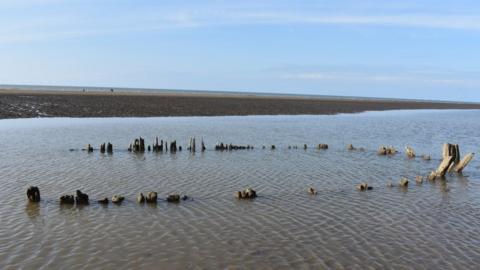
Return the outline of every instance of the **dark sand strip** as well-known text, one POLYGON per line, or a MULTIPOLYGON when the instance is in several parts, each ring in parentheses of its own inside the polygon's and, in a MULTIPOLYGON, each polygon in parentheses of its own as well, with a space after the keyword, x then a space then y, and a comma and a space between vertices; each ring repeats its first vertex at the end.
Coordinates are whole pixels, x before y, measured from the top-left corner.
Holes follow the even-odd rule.
POLYGON ((303 114, 314 115, 405 109, 480 109, 480 103, 451 103, 439 102, 391 100, 364 100, 271 96, 259 96, 231 94, 142 93, 68 92, 48 92, 13 90, 0 90, 0 118, 65 117, 142 117, 165 116, 216 116, 239 115, 298 115, 303 114))

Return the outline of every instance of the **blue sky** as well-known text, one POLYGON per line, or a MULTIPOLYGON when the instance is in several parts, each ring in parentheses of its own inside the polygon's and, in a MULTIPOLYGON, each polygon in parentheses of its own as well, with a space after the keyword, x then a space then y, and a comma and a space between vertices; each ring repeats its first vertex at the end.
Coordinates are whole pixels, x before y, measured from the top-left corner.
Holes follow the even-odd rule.
POLYGON ((480 2, 463 0, 445 1, 371 1, 367 0, 313 1, 249 1, 207 1, 43 0, 0 0, 0 84, 23 84, 101 86, 288 93, 480 101, 480 2))

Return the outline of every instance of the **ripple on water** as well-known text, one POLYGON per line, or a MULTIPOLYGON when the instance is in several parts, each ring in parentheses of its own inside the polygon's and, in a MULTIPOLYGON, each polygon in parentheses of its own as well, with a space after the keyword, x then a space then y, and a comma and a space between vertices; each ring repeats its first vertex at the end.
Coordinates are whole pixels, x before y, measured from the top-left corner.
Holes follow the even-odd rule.
MULTIPOLYGON (((474 160, 463 176, 448 175, 446 180, 414 184, 415 175, 425 175, 439 164, 441 143, 456 137, 454 133, 438 134, 411 132, 412 121, 427 131, 437 127, 436 117, 422 115, 401 116, 384 119, 378 116, 286 117, 238 117, 233 125, 230 118, 188 118, 177 121, 164 118, 153 118, 148 120, 104 119, 90 127, 88 120, 72 119, 77 125, 51 123, 48 127, 24 128, 20 134, 14 129, 1 128, 5 140, 13 143, 6 146, 0 167, 1 176, 0 203, 0 267, 25 268, 144 268, 155 265, 165 268, 253 268, 259 269, 316 268, 357 269, 412 268, 471 269, 480 264, 480 235, 479 162, 474 160), (235 143, 262 145, 277 144, 277 151, 263 150, 258 147, 252 151, 191 153, 162 154, 148 153, 137 155, 122 150, 109 155, 65 150, 87 142, 96 145, 113 138, 115 147, 128 144, 128 140, 140 134, 150 138, 163 133, 167 139, 179 138, 179 144, 195 132, 199 135, 205 135, 207 146, 212 146, 216 139, 229 138, 235 143), (59 206, 58 199, 61 194, 72 194, 79 188, 95 199, 121 194, 127 198, 121 205, 102 206, 94 202, 85 207, 59 206), (435 145, 432 161, 410 160, 401 154, 391 157, 376 156, 375 148, 386 141, 400 149, 407 143, 422 152, 431 151, 430 146, 435 145), (137 192, 159 191, 160 200, 157 205, 138 205, 135 200, 137 192), (25 203, 25 189, 32 184, 40 186, 43 200, 38 204, 25 203), (249 186, 255 188, 260 196, 252 201, 235 200, 233 193, 249 186), (168 194, 177 192, 188 195, 193 199, 177 204, 167 203, 164 199, 168 194), (387 180, 397 183, 401 176, 409 178, 412 183, 408 189, 386 187, 387 180), (375 188, 370 192, 359 192, 353 186, 364 181, 375 188), (368 147, 365 152, 345 150, 346 143, 368 147), (330 149, 326 151, 314 149, 313 144, 330 143, 330 149), (285 149, 288 144, 304 145, 312 145, 307 149, 285 149), (318 196, 307 195, 306 189, 310 185, 318 190, 318 196), (338 131, 346 127, 355 133, 338 131), (390 125, 396 127, 393 134, 390 125)), ((480 137, 479 128, 469 122, 469 130, 453 128, 472 118, 467 113, 458 124, 458 118, 453 111, 453 116, 443 115, 442 123, 448 122, 452 129, 476 135, 459 141, 464 151, 473 151, 480 137)))

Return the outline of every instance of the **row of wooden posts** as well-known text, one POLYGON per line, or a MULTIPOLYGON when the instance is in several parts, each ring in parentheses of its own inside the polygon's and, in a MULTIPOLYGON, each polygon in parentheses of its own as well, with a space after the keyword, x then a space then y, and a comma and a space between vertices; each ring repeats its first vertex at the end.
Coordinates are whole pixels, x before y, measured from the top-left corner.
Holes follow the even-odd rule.
MULTIPOLYGON (((161 152, 173 152, 182 151, 182 146, 177 146, 176 140, 170 142, 170 144, 165 140, 160 140, 156 137, 152 145, 148 145, 145 148, 145 139, 141 137, 135 139, 128 147, 127 150, 131 152, 135 152, 142 153, 146 151, 161 152)), ((222 142, 217 142, 215 146, 215 150, 219 151, 232 150, 249 150, 254 149, 254 145, 235 145, 231 143, 227 144, 222 142)), ((104 143, 100 145, 100 153, 113 153, 113 145, 109 142, 106 144, 104 143)), ((191 137, 187 146, 187 150, 191 152, 196 152, 196 141, 195 137, 191 137)), ((89 152, 93 152, 95 150, 91 144, 87 144, 87 146, 84 150, 89 152)), ((200 151, 203 152, 207 149, 202 138, 201 143, 200 151)), ((318 144, 317 147, 319 149, 328 149, 328 144, 318 144)), ((288 146, 288 150, 292 148, 296 149, 299 148, 296 145, 292 146, 288 146)), ((275 145, 272 145, 268 147, 273 150, 277 149, 275 145)), ((305 143, 302 148, 306 149, 309 147, 305 143)), ((353 148, 348 150, 357 150, 350 145, 353 148)), ((262 146, 262 149, 266 149, 266 146, 262 146)), ((361 147, 360 150, 364 150, 361 147)))
MULTIPOLYGON (((443 145, 442 160, 440 164, 436 170, 431 172, 427 177, 417 176, 416 183, 422 183, 425 178, 433 181, 439 178, 443 178, 447 172, 452 172, 461 173, 474 157, 474 153, 469 153, 461 160, 459 145, 447 143, 443 145)), ((60 204, 89 204, 89 196, 77 189, 76 195, 64 195, 60 197, 60 204)), ((136 199, 140 203, 157 203, 157 192, 149 192, 145 197, 141 192, 136 199)), ((40 202, 40 191, 38 187, 32 186, 27 189, 27 197, 30 202, 40 202)), ((235 197, 239 199, 252 199, 257 197, 256 191, 251 188, 246 189, 235 193, 235 197)), ((394 147, 381 146, 378 151, 378 155, 393 155, 399 152, 394 147)), ((144 151, 144 140, 140 138, 135 140, 131 147, 130 151, 144 151)), ((167 202, 177 202, 188 199, 188 197, 177 194, 173 194, 166 197, 167 202)), ((216 146, 216 150, 249 149, 248 146, 244 148, 239 148, 239 146, 225 145, 222 143, 216 146)), ((363 182, 355 187, 361 191, 370 190, 374 188, 363 182)), ((406 155, 410 158, 415 158, 416 154, 413 148, 406 146, 406 155)), ((125 198, 120 195, 115 195, 110 199, 114 203, 121 203, 125 198)), ((163 140, 158 145, 158 137, 154 145, 154 151, 163 151, 163 140)), ((409 180, 403 176, 399 182, 399 187, 408 187, 409 180)), ((195 139, 191 137, 189 145, 189 151, 195 151, 195 139)), ((317 191, 312 187, 308 187, 307 192, 312 195, 316 195, 317 191)), ((354 147, 351 144, 346 147, 349 151, 362 150, 354 147)), ((108 197, 97 201, 98 203, 105 204, 109 203, 108 197)), ((176 141, 170 143, 170 151, 176 148, 176 141)), ((320 144, 318 149, 328 149, 328 145, 320 144)), ((112 148, 110 142, 107 147, 107 151, 111 152, 112 148)), ((394 186, 390 180, 387 184, 388 188, 394 186)), ((429 156, 422 155, 422 159, 430 160, 429 156)), ((202 139, 202 150, 204 150, 204 145, 202 139)), ((275 149, 274 144, 271 149, 275 149)), ((166 147, 164 151, 169 151, 166 147)), ((104 144, 101 148, 105 149, 104 144)))
MULTIPOLYGON (((80 190, 76 190, 76 195, 63 195, 59 198, 60 204, 67 205, 71 205, 75 204, 80 205, 90 205, 90 200, 88 195, 80 190)), ((139 204, 148 203, 152 203, 156 204, 158 201, 158 192, 151 191, 145 194, 139 193, 137 197, 137 201, 139 204)), ((27 190, 27 197, 30 202, 40 202, 41 198, 39 188, 35 186, 30 186, 27 190)), ((245 190, 236 192, 234 196, 238 199, 253 199, 257 197, 256 191, 251 188, 246 188, 245 190)), ((102 199, 97 200, 97 203, 102 204, 107 204, 111 201, 112 203, 116 204, 120 204, 124 201, 124 197, 120 195, 114 195, 110 200, 106 197, 102 199)), ((174 194, 170 194, 164 199, 168 202, 177 203, 181 201, 185 201, 190 198, 186 195, 174 194)))
MULTIPOLYGON (((433 181, 437 179, 445 177, 447 172, 455 172, 461 174, 467 165, 471 162, 474 157, 474 153, 468 153, 462 160, 461 158, 459 144, 454 144, 444 143, 442 150, 442 160, 440 164, 436 170, 429 173, 427 177, 421 176, 417 176, 415 179, 416 182, 420 184, 426 179, 433 181)), ((381 146, 377 152, 380 155, 395 155, 398 151, 394 147, 388 146, 381 146)), ((406 153, 407 157, 411 158, 415 158, 416 154, 412 147, 406 146, 406 153)), ((363 191, 372 189, 373 188, 364 182, 357 185, 357 189, 363 191)), ((407 178, 402 177, 399 182, 399 187, 408 187, 409 182, 407 178)), ((431 159, 429 155, 422 155, 421 157, 425 160, 429 160, 431 159)), ((393 184, 390 180, 387 184, 388 187, 393 187, 393 184)))
MULTIPOLYGON (((157 136, 151 147, 149 144, 145 149, 145 141, 142 137, 138 137, 140 138, 133 140, 135 141, 129 145, 128 151, 137 152, 145 152, 145 150, 149 151, 158 152, 164 152, 162 151, 169 152, 167 151, 173 152, 182 151, 182 147, 180 146, 177 147, 177 143, 176 140, 170 142, 169 145, 167 141, 159 140, 157 136)), ((188 144, 187 150, 191 152, 196 152, 196 142, 195 137, 191 137, 189 141, 189 146, 188 144)), ((203 139, 202 138, 201 145, 201 151, 205 151, 206 149, 203 139)))
MULTIPOLYGON (((445 176, 446 172, 451 172, 453 171, 461 173, 464 169, 474 157, 474 153, 469 153, 461 160, 459 145, 455 144, 445 143, 443 146, 442 157, 442 161, 436 170, 431 172, 427 177, 432 180, 445 176)), ((160 140, 156 137, 152 148, 149 144, 145 149, 145 141, 141 136, 132 142, 129 146, 128 151, 137 152, 146 152, 144 150, 158 152, 169 151, 171 152, 182 151, 182 147, 177 145, 176 139, 168 144, 167 141, 160 140)), ((241 145, 218 143, 214 146, 216 151, 233 150, 254 149, 254 146, 248 145, 245 146, 241 145)), ((394 155, 399 152, 392 146, 380 146, 377 152, 380 155, 394 155)), ((113 146, 110 142, 107 144, 103 143, 100 147, 100 153, 113 153, 113 146)), ((196 142, 195 137, 190 137, 187 150, 191 152, 196 152, 196 142)), ((405 149, 407 157, 411 158, 415 158, 416 154, 413 148, 408 145, 405 149)), ((350 144, 346 147, 350 151, 364 151, 364 148, 357 148, 350 144)), ((329 146, 326 144, 318 144, 317 148, 326 150, 329 146)), ((200 151, 206 151, 206 147, 202 138, 200 151)), ((429 160, 431 159, 430 155, 425 154, 420 157, 425 160, 429 160)), ((86 150, 90 152, 94 150, 92 146, 89 143, 86 150)), ((271 145, 270 149, 276 149, 276 145, 271 145)), ((306 150, 308 147, 305 143, 303 147, 306 150)), ((267 147, 263 146, 264 150, 267 147)), ((288 149, 292 148, 290 145, 288 149)), ((296 149, 298 147, 292 146, 296 149)))
MULTIPOLYGON (((76 195, 63 195, 59 198, 60 204, 68 205, 72 205, 76 203, 78 205, 86 205, 90 204, 90 200, 88 195, 80 190, 76 190, 76 195)), ((137 202, 141 204, 146 203, 157 203, 158 199, 158 192, 151 191, 145 194, 139 193, 137 197, 137 202)), ((41 198, 39 188, 35 186, 30 186, 27 190, 27 197, 30 202, 40 202, 41 198)), ((168 202, 177 202, 184 201, 189 199, 189 197, 185 195, 181 196, 180 194, 170 194, 164 199, 168 202)), ((113 195, 110 201, 113 203, 118 204, 123 202, 125 198, 121 195, 113 195)), ((105 198, 97 200, 97 203, 102 204, 109 204, 109 199, 105 197, 105 198)))

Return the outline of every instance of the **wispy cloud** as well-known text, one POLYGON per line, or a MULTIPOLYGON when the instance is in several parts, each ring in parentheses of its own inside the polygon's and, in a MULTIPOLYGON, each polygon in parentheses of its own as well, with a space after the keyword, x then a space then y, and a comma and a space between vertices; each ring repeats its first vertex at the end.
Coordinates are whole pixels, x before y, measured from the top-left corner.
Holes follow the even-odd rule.
POLYGON ((429 28, 447 29, 468 30, 480 30, 480 16, 438 14, 440 15, 418 14, 386 15, 361 15, 349 14, 345 15, 341 14, 333 15, 311 14, 302 14, 280 13, 273 12, 269 13, 255 13, 231 14, 237 16, 238 22, 244 21, 251 24, 263 23, 278 24, 298 24, 321 25, 351 25, 390 26, 406 27, 429 28))
POLYGON ((375 73, 365 72, 367 73, 357 72, 311 72, 289 73, 279 76, 283 79, 290 80, 329 82, 367 83, 394 84, 402 83, 405 84, 413 83, 411 84, 422 84, 443 85, 467 87, 480 87, 480 80, 471 78, 446 77, 436 76, 425 76, 415 75, 414 73, 396 74, 375 73))
POLYGON ((383 4, 360 5, 355 1, 339 1, 344 4, 322 2, 314 6, 293 5, 282 1, 264 1, 260 3, 247 1, 239 3, 218 2, 194 3, 190 5, 172 4, 168 5, 158 4, 140 5, 129 8, 126 2, 106 1, 99 4, 91 1, 31 0, 23 0, 10 4, 0 3, 0 10, 6 11, 0 20, 0 43, 33 41, 55 38, 67 38, 114 34, 136 33, 144 31, 157 31, 186 28, 248 26, 269 25, 289 26, 296 25, 330 26, 381 27, 398 27, 476 31, 480 31, 480 14, 466 10, 451 12, 446 6, 439 10, 430 11, 416 6, 409 2, 401 5, 383 4), (48 21, 57 20, 55 24, 45 24, 44 20, 48 21), (91 12, 92 4, 96 7, 95 12, 91 12))

